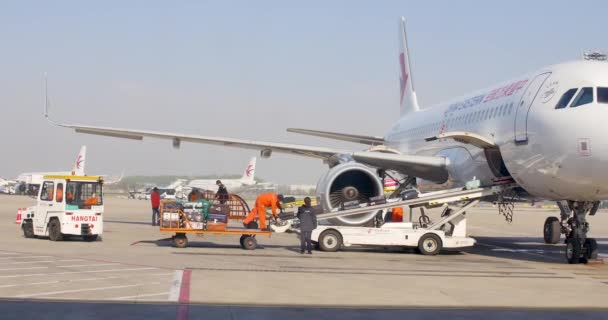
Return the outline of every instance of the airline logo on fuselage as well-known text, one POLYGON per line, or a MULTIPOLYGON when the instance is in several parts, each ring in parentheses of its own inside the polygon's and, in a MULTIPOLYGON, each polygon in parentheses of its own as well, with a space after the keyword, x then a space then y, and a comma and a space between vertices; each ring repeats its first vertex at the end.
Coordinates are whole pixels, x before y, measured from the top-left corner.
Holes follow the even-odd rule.
POLYGON ((81 163, 85 161, 84 160, 83 156, 79 154, 76 161, 76 168, 79 169, 81 168, 81 163))
POLYGON ((449 106, 444 115, 447 116, 451 113, 461 110, 473 107, 479 105, 483 103, 494 101, 502 98, 511 96, 522 89, 528 81, 528 79, 514 82, 502 87, 494 89, 487 94, 484 94, 473 97, 460 102, 454 103, 449 106))
POLYGON ((252 172, 254 172, 255 169, 254 169, 252 164, 249 164, 246 169, 245 172, 246 176, 249 177, 250 177, 252 172))
POLYGON ((403 103, 404 93, 405 95, 405 90, 409 76, 407 72, 406 73, 405 62, 405 57, 404 53, 401 53, 399 57, 400 66, 401 70, 400 85, 400 91, 401 95, 400 98, 400 102, 403 103))

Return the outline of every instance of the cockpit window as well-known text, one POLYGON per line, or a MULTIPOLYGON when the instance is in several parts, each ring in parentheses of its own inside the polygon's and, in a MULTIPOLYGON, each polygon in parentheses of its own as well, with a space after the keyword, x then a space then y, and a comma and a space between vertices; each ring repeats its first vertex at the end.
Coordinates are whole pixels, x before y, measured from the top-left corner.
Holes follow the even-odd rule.
POLYGON ((558 102, 555 107, 555 109, 560 109, 564 108, 568 105, 572 98, 574 96, 578 89, 576 87, 565 92, 558 102))
POLYGON ((589 87, 584 87, 579 93, 572 103, 571 107, 576 107, 593 102, 593 88, 589 87))
POLYGON ((597 90, 597 97, 598 103, 608 103, 608 88, 606 87, 598 87, 597 90))

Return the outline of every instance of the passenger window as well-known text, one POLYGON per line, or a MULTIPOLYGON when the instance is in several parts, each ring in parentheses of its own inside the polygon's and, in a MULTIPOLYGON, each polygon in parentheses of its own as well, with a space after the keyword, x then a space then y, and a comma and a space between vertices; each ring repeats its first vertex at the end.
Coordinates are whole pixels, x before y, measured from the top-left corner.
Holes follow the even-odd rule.
POLYGON ((584 87, 574 100, 571 106, 571 108, 576 107, 593 102, 593 88, 589 87, 584 87))
POLYGON ((597 97, 598 103, 608 103, 608 88, 606 87, 598 87, 597 90, 597 97))
POLYGON ((63 202, 63 183, 58 183, 57 188, 55 199, 55 202, 59 203, 63 202))
POLYGON ((508 110, 508 114, 511 114, 513 105, 513 103, 510 103, 509 106, 508 110))
POLYGON ((40 200, 47 201, 52 201, 53 199, 54 183, 52 182, 47 181, 43 183, 43 184, 40 197, 40 200))
POLYGON ((565 92, 558 102, 555 107, 555 109, 561 109, 567 107, 573 96, 574 96, 578 89, 576 87, 565 92))

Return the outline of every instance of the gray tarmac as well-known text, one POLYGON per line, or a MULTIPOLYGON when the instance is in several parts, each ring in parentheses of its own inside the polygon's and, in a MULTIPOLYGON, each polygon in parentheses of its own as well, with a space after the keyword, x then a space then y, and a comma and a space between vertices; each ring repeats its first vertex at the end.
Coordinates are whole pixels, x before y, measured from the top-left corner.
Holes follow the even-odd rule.
MULTIPOLYGON (((254 251, 241 250, 236 236, 189 237, 191 246, 184 249, 172 248, 169 236, 150 226, 151 215, 148 201, 106 197, 103 235, 100 241, 88 243, 75 239, 54 243, 46 239, 25 239, 14 221, 17 208, 35 204, 34 199, 18 196, 0 196, 0 289, 1 319, 29 319, 34 317, 48 319, 173 319, 372 319, 406 317, 425 319, 452 317, 459 319, 512 318, 564 319, 579 316, 591 319, 608 319, 608 265, 601 263, 569 265, 564 262, 564 244, 547 245, 542 242, 542 225, 545 217, 558 214, 556 210, 523 208, 516 209, 513 223, 508 224, 495 208, 488 206, 469 211, 469 232, 478 242, 475 247, 460 251, 445 252, 433 257, 422 256, 405 249, 367 248, 355 247, 335 253, 315 252, 312 256, 299 254, 299 241, 295 234, 273 234, 271 238, 258 238, 260 248, 254 251)), ((601 259, 608 258, 608 212, 601 211, 590 219, 591 235, 599 241, 601 259)))

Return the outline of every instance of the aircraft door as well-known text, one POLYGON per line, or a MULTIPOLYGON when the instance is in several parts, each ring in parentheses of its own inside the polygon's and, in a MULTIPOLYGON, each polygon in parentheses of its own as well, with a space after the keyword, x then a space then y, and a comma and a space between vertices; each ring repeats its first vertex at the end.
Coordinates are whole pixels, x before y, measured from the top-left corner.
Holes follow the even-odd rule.
POLYGON ((525 143, 528 141, 527 128, 527 121, 530 109, 541 87, 545 81, 551 74, 551 72, 547 72, 536 76, 529 84, 522 96, 520 101, 516 109, 514 129, 515 139, 515 143, 525 143))

